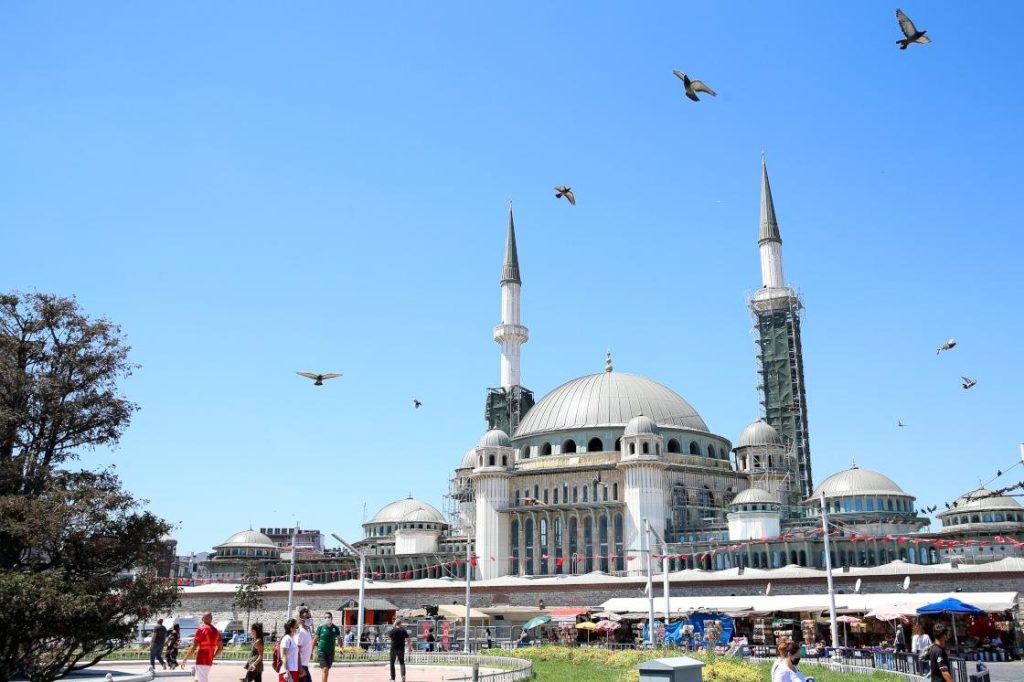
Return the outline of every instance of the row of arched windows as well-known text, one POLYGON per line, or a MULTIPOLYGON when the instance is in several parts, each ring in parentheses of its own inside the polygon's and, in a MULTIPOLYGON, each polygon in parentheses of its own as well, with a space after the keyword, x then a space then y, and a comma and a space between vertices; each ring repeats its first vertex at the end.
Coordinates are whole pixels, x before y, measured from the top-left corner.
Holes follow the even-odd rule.
POLYGON ((557 517, 550 521, 543 517, 536 520, 529 516, 523 520, 513 519, 510 525, 511 574, 537 575, 587 573, 596 570, 608 572, 625 570, 624 532, 624 522, 622 514, 601 514, 593 518, 586 515, 581 518, 570 516, 563 523, 563 518, 557 517))
POLYGON ((1024 522, 1024 513, 1006 512, 986 512, 982 513, 962 514, 954 516, 948 516, 942 519, 942 526, 963 525, 961 524, 975 523, 1024 522))
MULTIPOLYGON (((701 447, 697 441, 689 441, 688 452, 684 453, 680 440, 671 438, 666 445, 667 453, 687 454, 698 456, 702 455, 701 447)), ((709 458, 729 459, 728 452, 724 446, 719 446, 716 451, 715 445, 708 443, 704 452, 709 458)), ((605 449, 603 439, 594 436, 587 443, 587 452, 603 452, 605 449)), ((575 439, 568 439, 561 444, 561 454, 569 454, 578 452, 578 447, 575 439)), ((540 457, 553 455, 553 443, 545 442, 536 448, 540 457)), ((533 446, 524 446, 518 450, 519 459, 530 459, 533 446)), ((614 442, 614 451, 621 451, 621 437, 614 442)))
POLYGON ((574 485, 570 488, 569 483, 565 482, 561 487, 543 488, 538 485, 534 485, 533 490, 527 489, 520 494, 520 490, 516 490, 514 494, 514 506, 518 507, 526 503, 526 498, 531 498, 537 502, 545 504, 559 504, 618 501, 619 497, 618 483, 604 483, 595 481, 588 485, 574 485))

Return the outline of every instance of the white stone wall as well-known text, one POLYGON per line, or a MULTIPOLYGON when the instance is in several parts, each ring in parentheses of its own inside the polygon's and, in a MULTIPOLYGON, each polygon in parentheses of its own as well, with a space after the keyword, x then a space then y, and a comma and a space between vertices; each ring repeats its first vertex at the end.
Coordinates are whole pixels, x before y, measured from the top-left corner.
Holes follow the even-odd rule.
POLYGON ((474 479, 476 501, 475 546, 478 557, 482 559, 479 563, 480 578, 486 579, 508 574, 510 535, 509 523, 506 516, 499 513, 499 509, 509 506, 509 475, 503 472, 477 474, 474 479), (489 559, 493 556, 495 561, 489 559))
POLYGON ((729 514, 728 523, 729 541, 735 541, 776 537, 780 537, 780 521, 778 512, 735 512, 729 514))
POLYGON ((395 555, 403 555, 433 553, 437 553, 439 531, 433 530, 407 529, 400 529, 395 532, 395 555))
POLYGON ((784 280, 782 254, 782 244, 773 240, 760 245, 760 253, 762 277, 762 282, 764 286, 771 288, 780 288, 784 287, 784 280))
MULTIPOLYGON (((667 508, 665 497, 664 465, 658 462, 637 462, 622 465, 624 477, 624 492, 626 508, 626 515, 624 520, 625 532, 624 544, 626 551, 636 551, 644 547, 642 535, 643 531, 643 518, 647 520, 660 537, 664 537, 666 512, 667 508)), ((643 573, 645 569, 645 560, 631 562, 627 569, 631 574, 643 573)), ((657 541, 652 537, 652 543, 657 541)))

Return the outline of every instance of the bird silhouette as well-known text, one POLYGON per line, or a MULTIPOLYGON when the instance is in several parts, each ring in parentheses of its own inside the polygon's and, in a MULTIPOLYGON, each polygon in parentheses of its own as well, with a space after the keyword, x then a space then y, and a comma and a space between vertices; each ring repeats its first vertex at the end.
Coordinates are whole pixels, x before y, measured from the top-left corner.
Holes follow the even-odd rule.
POLYGON ((950 509, 951 505, 947 502, 948 503, 944 503, 946 508, 946 509, 950 509))
POLYGON ((712 96, 717 96, 714 91, 700 80, 692 80, 685 74, 678 70, 673 70, 673 74, 682 80, 686 96, 693 101, 698 102, 700 101, 695 92, 704 92, 712 96))
POLYGON ((419 409, 422 405, 422 402, 417 399, 413 399, 413 404, 415 409, 419 409))
POLYGON ((957 343, 956 339, 952 338, 946 342, 939 347, 936 352, 937 355, 943 352, 951 349, 955 347, 957 343))
POLYGON ((999 477, 1004 473, 1000 470, 997 470, 997 472, 996 476, 999 477))
POLYGON ((898 428, 902 428, 908 426, 902 422, 898 420, 897 424, 898 428))
POLYGON ((906 50, 911 43, 927 44, 933 42, 925 34, 927 30, 918 30, 914 24, 901 9, 896 9, 896 15, 900 27, 906 38, 897 41, 901 50, 906 50))
POLYGON ((962 385, 963 389, 968 390, 976 385, 977 381, 971 378, 962 375, 962 385))
POLYGON ((319 374, 307 372, 295 372, 299 375, 314 380, 314 386, 323 386, 323 381, 342 376, 342 373, 329 373, 319 374))
POLYGON ((559 185, 554 188, 556 193, 555 195, 557 199, 566 198, 571 205, 575 205, 576 202, 574 194, 571 189, 571 188, 564 185, 559 185))
POLYGON ((537 499, 533 497, 529 496, 524 496, 524 504, 527 506, 540 506, 542 503, 537 499))

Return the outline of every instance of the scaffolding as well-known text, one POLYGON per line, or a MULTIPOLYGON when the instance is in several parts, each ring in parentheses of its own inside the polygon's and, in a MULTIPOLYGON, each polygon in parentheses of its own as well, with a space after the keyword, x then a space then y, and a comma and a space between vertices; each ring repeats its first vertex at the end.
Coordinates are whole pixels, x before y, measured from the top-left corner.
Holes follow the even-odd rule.
POLYGON ((464 537, 475 520, 475 496, 471 480, 468 475, 468 470, 455 470, 450 477, 448 491, 444 496, 444 512, 449 524, 449 535, 455 537, 464 537))
POLYGON ((754 321, 758 386, 763 417, 783 438, 795 456, 798 488, 803 500, 811 496, 813 489, 801 338, 801 318, 803 306, 800 295, 789 288, 761 290, 748 301, 754 321))
POLYGON ((801 518, 804 513, 802 490, 799 481, 799 469, 795 449, 792 442, 783 437, 783 445, 769 444, 747 446, 745 455, 750 459, 742 469, 748 473, 751 487, 767 491, 777 496, 782 505, 783 519, 801 518))
POLYGON ((507 389, 503 387, 487 389, 487 395, 485 409, 485 417, 489 430, 500 429, 511 437, 514 433, 522 419, 534 405, 534 396, 532 391, 517 385, 507 389))

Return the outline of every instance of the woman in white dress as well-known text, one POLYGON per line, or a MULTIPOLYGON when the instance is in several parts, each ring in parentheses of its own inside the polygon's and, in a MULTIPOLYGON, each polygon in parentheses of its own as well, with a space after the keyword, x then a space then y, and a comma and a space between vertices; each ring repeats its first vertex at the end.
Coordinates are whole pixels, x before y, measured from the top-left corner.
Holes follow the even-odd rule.
POLYGON ((772 682, 805 682, 805 676, 797 669, 800 659, 800 645, 795 642, 790 642, 785 649, 786 656, 783 662, 775 671, 773 675, 772 682))

